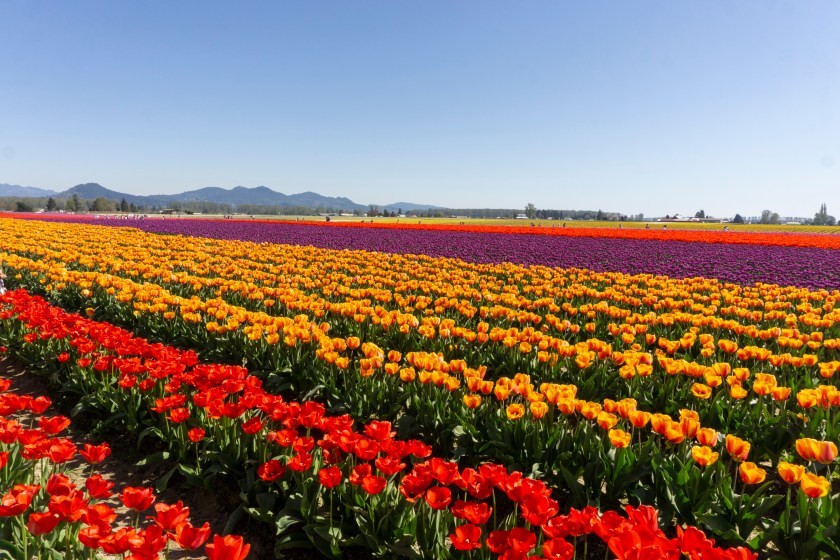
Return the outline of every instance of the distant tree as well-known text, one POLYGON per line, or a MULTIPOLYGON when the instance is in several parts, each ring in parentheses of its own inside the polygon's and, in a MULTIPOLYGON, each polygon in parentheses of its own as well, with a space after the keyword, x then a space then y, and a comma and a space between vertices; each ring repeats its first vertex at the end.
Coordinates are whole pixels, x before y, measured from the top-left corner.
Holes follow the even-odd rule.
POLYGON ((770 222, 771 211, 769 210, 763 210, 761 215, 760 222, 762 224, 769 224, 770 222))
POLYGON ((599 209, 596 216, 596 220, 600 221, 604 219, 604 213, 599 209))
POLYGON ((130 203, 129 206, 129 212, 133 213, 137 212, 137 208, 134 203, 130 203))
POLYGON ((34 210, 32 206, 25 202, 21 201, 17 201, 15 207, 15 211, 18 212, 33 212, 34 210))
POLYGON ((119 210, 122 212, 128 212, 129 210, 129 205, 126 199, 122 198, 119 205, 119 210))
POLYGON ((537 210, 536 206, 532 203, 531 204, 530 202, 526 204, 525 208, 525 212, 526 216, 530 219, 533 219, 535 215, 537 210))
POLYGON ((736 214, 732 221, 737 224, 741 224, 745 223, 745 221, 744 217, 739 214, 736 214))
POLYGON ((818 226, 833 225, 836 223, 836 219, 832 216, 828 215, 827 211, 827 207, 825 203, 820 206, 820 210, 815 215, 812 224, 818 226))
POLYGON ((695 213, 695 218, 697 218, 702 219, 706 217, 704 210, 703 211, 702 209, 695 213))
POLYGON ((90 210, 96 212, 106 212, 114 210, 114 206, 113 202, 108 199, 104 197, 97 197, 90 206, 90 210))
POLYGON ((55 211, 57 208, 57 204, 55 200, 51 197, 49 197, 47 201, 46 208, 46 210, 51 211, 55 211))
POLYGON ((70 199, 69 198, 64 208, 68 211, 75 212, 83 210, 81 201, 78 194, 74 193, 70 199))

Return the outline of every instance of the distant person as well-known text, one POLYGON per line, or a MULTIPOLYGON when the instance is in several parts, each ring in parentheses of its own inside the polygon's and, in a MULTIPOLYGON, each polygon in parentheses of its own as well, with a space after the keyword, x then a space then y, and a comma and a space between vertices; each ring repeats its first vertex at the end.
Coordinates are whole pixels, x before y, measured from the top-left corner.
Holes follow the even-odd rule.
POLYGON ((562 227, 565 228, 566 228, 566 223, 563 223, 562 227))
POLYGON ((664 230, 667 229, 667 224, 664 224, 663 227, 664 230))
POLYGON ((649 229, 650 228, 650 224, 648 223, 646 223, 645 228, 645 229, 649 229))
POLYGON ((325 220, 328 224, 330 221, 330 217, 328 216, 326 216, 326 220, 325 220))

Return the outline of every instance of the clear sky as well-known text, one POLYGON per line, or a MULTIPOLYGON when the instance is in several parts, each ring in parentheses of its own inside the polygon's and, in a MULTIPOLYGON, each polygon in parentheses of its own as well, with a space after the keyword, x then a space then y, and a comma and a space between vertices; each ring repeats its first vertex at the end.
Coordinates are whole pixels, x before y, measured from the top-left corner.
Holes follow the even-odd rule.
POLYGON ((67 2, 0 0, 0 182, 63 190, 77 183, 96 182, 115 190, 137 194, 171 193, 211 186, 266 186, 288 194, 311 190, 369 205, 406 201, 454 207, 523 207, 530 201, 539 208, 598 209, 651 216, 703 210, 715 216, 756 215, 766 208, 787 216, 812 216, 825 201, 830 214, 840 217, 840 3, 834 0, 752 1, 396 1, 215 2, 211 1, 67 2))

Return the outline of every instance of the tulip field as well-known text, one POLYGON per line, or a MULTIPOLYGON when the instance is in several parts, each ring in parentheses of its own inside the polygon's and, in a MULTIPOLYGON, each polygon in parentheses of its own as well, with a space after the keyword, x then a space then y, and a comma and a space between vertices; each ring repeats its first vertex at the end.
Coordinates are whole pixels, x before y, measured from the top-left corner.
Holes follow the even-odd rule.
POLYGON ((204 549, 208 558, 241 560, 249 555, 248 536, 189 523, 189 487, 229 487, 240 497, 229 526, 246 517, 270 529, 277 556, 304 546, 329 559, 363 551, 376 558, 445 559, 840 558, 840 388, 840 236, 802 233, 310 223, 175 219, 94 221, 80 217, 21 219, 0 217, 0 262, 8 291, 0 297, 0 350, 50 383, 57 397, 113 435, 136 442, 164 465, 158 486, 177 482, 183 490, 183 503, 156 503, 153 488, 111 487, 94 472, 111 451, 107 444, 83 447, 60 435, 72 419, 46 412, 50 403, 10 393, 8 383, 0 383, 0 558, 95 558, 98 553, 138 559, 168 557, 170 548, 204 549), (82 481, 68 479, 64 463, 79 454, 91 467, 82 481), (129 512, 123 521, 102 498, 116 494, 129 512))

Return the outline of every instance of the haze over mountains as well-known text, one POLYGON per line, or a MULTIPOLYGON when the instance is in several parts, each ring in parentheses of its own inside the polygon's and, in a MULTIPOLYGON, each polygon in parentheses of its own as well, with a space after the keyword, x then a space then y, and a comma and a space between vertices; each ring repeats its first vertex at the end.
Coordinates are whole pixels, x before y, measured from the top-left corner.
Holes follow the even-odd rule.
MULTIPOLYGON (((124 199, 131 204, 150 207, 166 207, 175 202, 211 202, 220 204, 243 205, 257 205, 291 207, 324 208, 349 212, 369 210, 370 205, 359 204, 345 197, 328 197, 311 191, 289 195, 278 192, 264 186, 249 188, 240 186, 230 189, 211 187, 169 195, 134 195, 118 192, 104 187, 96 183, 80 184, 64 191, 60 191, 0 183, 0 197, 41 197, 70 198, 75 194, 82 199, 92 200, 100 197, 119 202, 124 199)), ((442 208, 434 205, 397 202, 384 205, 376 205, 379 209, 411 211, 442 208)))

